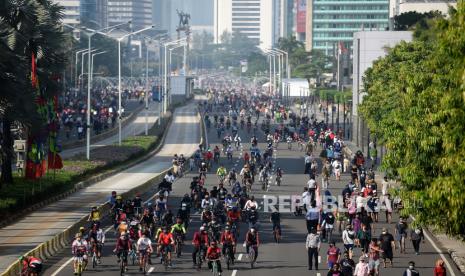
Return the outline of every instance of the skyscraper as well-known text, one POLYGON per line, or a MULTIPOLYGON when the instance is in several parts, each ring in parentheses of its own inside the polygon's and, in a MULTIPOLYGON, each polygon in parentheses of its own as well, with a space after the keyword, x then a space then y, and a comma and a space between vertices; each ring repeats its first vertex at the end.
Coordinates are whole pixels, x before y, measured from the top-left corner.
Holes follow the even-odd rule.
POLYGON ((81 23, 89 27, 94 28, 104 28, 108 26, 107 16, 108 14, 108 0, 81 0, 80 7, 81 23))
POLYGON ((67 24, 74 25, 80 24, 81 20, 80 13, 80 9, 81 9, 79 0, 52 0, 56 3, 57 3, 63 7, 64 7, 63 16, 63 23, 67 24))
POLYGON ((347 49, 352 47, 354 32, 362 30, 384 30, 388 28, 389 22, 389 0, 345 0, 341 1, 327 0, 307 0, 306 22, 306 50, 309 51, 313 49, 322 50, 328 55, 332 55, 337 48, 337 43, 342 42, 347 49))
POLYGON ((244 34, 256 42, 256 44, 265 47, 272 47, 281 36, 287 36, 288 23, 287 18, 288 0, 215 0, 214 5, 214 33, 215 43, 221 43, 221 36, 225 31, 231 33, 238 31, 244 34))
POLYGON ((153 25, 152 20, 152 0, 108 0, 108 25, 110 26, 131 21, 132 23, 133 29, 143 28, 148 26, 153 25))

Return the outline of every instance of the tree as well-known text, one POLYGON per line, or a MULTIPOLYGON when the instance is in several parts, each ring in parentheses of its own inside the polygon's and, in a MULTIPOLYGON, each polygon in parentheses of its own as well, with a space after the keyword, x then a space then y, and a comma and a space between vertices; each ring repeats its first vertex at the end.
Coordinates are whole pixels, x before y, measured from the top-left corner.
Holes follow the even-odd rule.
POLYGON ((0 5, 0 65, 0 84, 2 88, 0 99, 2 106, 0 110, 0 117, 2 124, 2 145, 1 149, 2 165, 2 171, 0 183, 12 183, 13 138, 10 131, 12 123, 16 121, 27 127, 29 133, 33 134, 41 130, 45 123, 38 111, 36 102, 39 94, 42 99, 49 99, 57 94, 59 87, 57 75, 64 67, 64 60, 61 46, 64 39, 61 29, 60 21, 62 14, 62 8, 46 0, 37 1, 33 0, 13 0, 11 1, 2 1, 0 5), (31 59, 34 55, 37 59, 37 77, 40 84, 40 92, 33 88, 31 84, 31 59))
POLYGON ((465 52, 463 51, 465 27, 465 2, 459 2, 457 10, 450 13, 450 19, 438 18, 426 25, 433 34, 409 43, 404 42, 391 49, 388 55, 374 63, 373 68, 367 71, 364 81, 364 89, 367 94, 359 110, 368 123, 371 130, 387 148, 387 153, 381 166, 400 180, 402 184, 402 196, 407 204, 407 213, 415 215, 419 222, 435 226, 449 234, 462 235, 465 231, 465 218, 462 211, 465 207, 465 126, 465 101, 463 92, 465 67, 465 52))
POLYGON ((444 16, 438 11, 432 11, 425 13, 418 13, 415 11, 411 11, 409 12, 403 13, 399 15, 394 16, 394 30, 399 31, 403 31, 408 30, 416 26, 420 27, 424 27, 426 23, 427 20, 433 18, 440 17, 444 16))
MULTIPOLYGON (((330 63, 330 58, 323 53, 325 52, 318 50, 313 50, 309 53, 306 53, 306 57, 300 60, 299 63, 294 69, 293 75, 297 77, 304 78, 310 83, 310 78, 315 78, 318 84, 320 82, 320 77, 323 73, 332 71, 328 66, 330 63)), ((297 50, 298 54, 301 50, 297 50)))

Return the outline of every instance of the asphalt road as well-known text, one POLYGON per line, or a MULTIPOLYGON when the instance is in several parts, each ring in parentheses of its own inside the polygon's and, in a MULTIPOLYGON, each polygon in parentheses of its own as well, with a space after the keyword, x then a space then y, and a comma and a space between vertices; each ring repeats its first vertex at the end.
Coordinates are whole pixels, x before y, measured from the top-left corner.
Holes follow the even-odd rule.
POLYGON ((91 206, 105 202, 113 190, 121 193, 146 182, 171 166, 171 157, 176 153, 190 155, 197 149, 200 139, 199 119, 197 113, 197 107, 195 101, 185 106, 178 108, 174 115, 173 122, 168 130, 165 144, 158 153, 147 160, 104 180, 79 191, 66 198, 56 202, 46 207, 33 212, 15 223, 0 229, 0 271, 4 271, 21 254, 25 253, 44 241, 48 240, 74 223, 90 211, 91 206))
MULTIPOLYGON (((145 131, 146 113, 147 112, 148 129, 149 127, 149 130, 158 119, 158 111, 160 107, 160 102, 151 102, 148 107, 148 110, 143 110, 138 113, 136 118, 131 122, 124 127, 122 127, 121 135, 123 140, 128 137, 137 135, 145 131)), ((90 144, 91 149, 108 145, 114 144, 118 142, 119 136, 117 132, 116 134, 109 137, 100 141, 90 144)), ((86 146, 79 146, 81 147, 72 148, 64 151, 59 154, 64 158, 68 158, 78 154, 86 152, 86 146)), ((116 123, 116 128, 118 128, 118 123, 116 123)))
MULTIPOLYGON (((283 214, 282 224, 283 241, 278 245, 272 240, 271 225, 268 221, 269 214, 260 212, 260 229, 261 245, 259 249, 259 256, 255 268, 251 270, 242 244, 247 227, 244 223, 240 226, 241 232, 238 244, 236 257, 237 261, 232 270, 228 271, 223 267, 224 271, 223 275, 265 275, 326 275, 326 251, 328 247, 326 243, 322 244, 320 270, 308 271, 307 266, 307 254, 305 248, 306 230, 304 217, 295 217, 292 213, 283 214)), ((291 151, 287 147, 283 142, 274 157, 275 167, 281 167, 284 171, 282 186, 271 186, 270 190, 264 194, 258 184, 254 185, 252 194, 261 201, 264 195, 288 198, 293 195, 300 195, 308 179, 303 173, 303 152, 298 151, 296 143, 291 151)), ((429 241, 421 245, 421 255, 415 256, 411 243, 407 241, 407 253, 401 255, 397 250, 394 254, 394 268, 381 269, 381 275, 402 275, 410 260, 414 260, 421 275, 432 275, 432 269, 436 260, 440 257, 429 241)), ((210 275, 209 271, 204 268, 200 271, 193 270, 191 256, 192 246, 188 245, 184 248, 182 257, 173 261, 173 268, 166 270, 153 258, 153 263, 149 271, 149 275, 186 275, 190 274, 203 275, 210 275)), ((102 260, 102 264, 95 269, 89 268, 85 275, 114 275, 119 272, 116 258, 110 253, 115 245, 113 230, 109 230, 102 260)), ((45 275, 72 275, 72 269, 70 249, 68 249, 46 262, 45 275)), ((196 174, 191 173, 186 176, 177 180, 173 187, 173 195, 167 204, 173 209, 177 209, 179 197, 187 192, 191 178, 196 174)), ((343 174, 341 181, 337 181, 332 177, 329 188, 330 192, 334 195, 339 195, 343 187, 349 180, 349 175, 343 174)), ((233 162, 227 161, 223 155, 220 162, 224 164, 228 170, 235 168, 239 171, 243 164, 241 157, 244 152, 235 152, 233 162)), ((379 236, 381 227, 386 227, 393 234, 395 224, 384 224, 384 215, 380 215, 380 222, 374 225, 375 232, 374 237, 379 236)), ((189 244, 193 233, 199 227, 199 216, 194 214, 192 223, 188 231, 187 244, 189 244)), ((207 176, 206 185, 209 191, 217 182, 215 166, 207 176)), ((208 139, 212 148, 216 145, 220 145, 221 141, 216 137, 216 132, 213 128, 208 134, 208 139)), ((243 143, 243 150, 249 150, 251 135, 239 130, 243 143)), ((334 238, 338 247, 342 250, 341 235, 335 230, 334 238)), ((136 266, 130 266, 127 275, 140 275, 136 266)), ((259 146, 262 151, 266 147, 263 135, 260 131, 259 140, 259 146)), ((355 249, 354 259, 356 263, 361 253, 360 249, 355 249)), ((153 190, 143 195, 144 200, 149 199, 153 194, 153 190)), ((393 219, 394 223, 398 220, 398 216, 394 215, 393 219)), ((455 276, 461 274, 454 267, 455 276)), ((448 262, 453 262, 447 257, 448 262)))

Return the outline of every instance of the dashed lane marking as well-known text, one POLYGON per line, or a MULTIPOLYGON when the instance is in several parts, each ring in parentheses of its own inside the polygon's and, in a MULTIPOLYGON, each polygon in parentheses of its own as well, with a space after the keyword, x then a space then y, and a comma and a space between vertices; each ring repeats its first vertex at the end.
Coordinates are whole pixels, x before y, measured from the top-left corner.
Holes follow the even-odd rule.
POLYGON ((243 254, 239 254, 238 259, 240 262, 243 256, 243 254))

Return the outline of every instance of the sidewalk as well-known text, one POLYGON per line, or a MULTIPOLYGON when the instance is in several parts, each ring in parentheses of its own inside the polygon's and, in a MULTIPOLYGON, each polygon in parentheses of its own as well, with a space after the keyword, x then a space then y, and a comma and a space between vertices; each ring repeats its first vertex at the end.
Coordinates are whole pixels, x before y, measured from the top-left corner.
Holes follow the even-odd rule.
POLYGON ((38 245, 51 239, 88 213, 91 207, 105 202, 112 191, 123 193, 140 185, 155 177, 171 166, 171 159, 173 155, 182 153, 187 156, 193 153, 198 147, 200 136, 199 120, 196 103, 192 102, 188 105, 177 109, 165 139, 165 143, 159 152, 145 161, 77 192, 66 198, 33 212, 15 223, 1 229, 0 230, 0 271, 4 271, 12 263, 17 260, 18 256, 27 252, 38 245))

